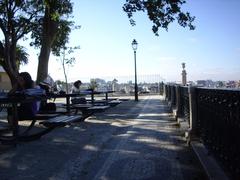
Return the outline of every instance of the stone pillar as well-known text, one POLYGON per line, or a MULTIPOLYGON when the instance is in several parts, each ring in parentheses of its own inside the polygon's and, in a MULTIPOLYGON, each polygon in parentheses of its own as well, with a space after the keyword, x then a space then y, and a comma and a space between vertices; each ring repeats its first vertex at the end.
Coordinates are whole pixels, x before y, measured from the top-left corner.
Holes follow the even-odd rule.
POLYGON ((185 63, 182 63, 182 69, 183 67, 182 74, 182 84, 184 87, 187 83, 187 74, 185 68, 185 63))
POLYGON ((181 101, 180 94, 181 96, 180 91, 180 86, 178 85, 176 85, 176 108, 175 117, 178 123, 180 123, 179 121, 179 117, 180 111, 179 113, 181 105, 181 101))
POLYGON ((165 83, 163 86, 163 94, 164 100, 166 100, 167 92, 166 93, 167 89, 167 85, 165 83))
POLYGON ((189 103, 190 119, 190 127, 188 131, 189 139, 190 141, 194 138, 196 134, 197 124, 197 102, 196 87, 192 87, 190 85, 188 90, 189 94, 189 103))

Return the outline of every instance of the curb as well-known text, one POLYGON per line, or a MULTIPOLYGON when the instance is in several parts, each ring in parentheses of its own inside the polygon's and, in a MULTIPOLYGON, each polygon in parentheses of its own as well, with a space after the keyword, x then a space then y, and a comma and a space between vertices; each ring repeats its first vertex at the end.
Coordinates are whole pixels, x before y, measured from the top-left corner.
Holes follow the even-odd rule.
POLYGON ((198 158, 208 177, 208 179, 213 180, 229 180, 229 179, 222 169, 218 164, 214 158, 210 155, 209 155, 207 150, 203 144, 199 142, 195 141, 191 141, 190 144, 190 145, 194 151, 198 158))

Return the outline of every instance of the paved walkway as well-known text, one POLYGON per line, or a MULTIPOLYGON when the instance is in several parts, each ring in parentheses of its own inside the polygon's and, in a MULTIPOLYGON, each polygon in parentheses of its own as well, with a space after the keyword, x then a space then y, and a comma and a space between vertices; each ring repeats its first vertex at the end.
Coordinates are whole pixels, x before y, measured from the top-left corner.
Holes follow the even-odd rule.
POLYGON ((183 139, 183 134, 176 124, 164 102, 160 100, 160 96, 145 96, 140 98, 140 102, 128 101, 123 103, 103 113, 98 114, 82 123, 78 123, 68 127, 58 129, 36 141, 20 144, 16 147, 10 147, 4 150, 0 148, 0 180, 26 180, 30 179, 69 180, 96 179, 108 180, 147 179, 164 179, 162 180, 175 179, 183 180, 187 179, 204 180, 206 177, 192 150, 186 144, 183 139))

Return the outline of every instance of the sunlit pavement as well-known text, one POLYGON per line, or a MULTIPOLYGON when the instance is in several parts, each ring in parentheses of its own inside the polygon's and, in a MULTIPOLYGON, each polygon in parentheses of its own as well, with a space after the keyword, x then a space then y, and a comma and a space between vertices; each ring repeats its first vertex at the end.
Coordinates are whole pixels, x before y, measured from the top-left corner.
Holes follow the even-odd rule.
POLYGON ((183 138, 183 132, 177 125, 164 102, 160 100, 160 96, 141 96, 139 102, 132 101, 128 101, 95 116, 90 118, 84 122, 75 124, 69 127, 59 129, 43 137, 39 140, 33 142, 20 144, 16 147, 9 148, 0 154, 0 169, 1 179, 67 179, 104 179, 117 179, 121 180, 130 179, 200 179, 207 179, 192 150, 187 145, 183 138))

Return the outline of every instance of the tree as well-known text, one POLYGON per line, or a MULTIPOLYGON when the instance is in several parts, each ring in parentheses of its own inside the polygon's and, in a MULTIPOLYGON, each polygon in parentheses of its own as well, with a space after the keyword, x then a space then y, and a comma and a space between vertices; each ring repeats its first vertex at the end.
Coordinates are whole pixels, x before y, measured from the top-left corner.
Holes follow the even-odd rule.
POLYGON ((154 33, 158 36, 158 34, 159 28, 163 28, 167 30, 168 30, 168 25, 174 21, 175 20, 177 20, 179 25, 183 27, 187 27, 188 26, 192 31, 196 27, 192 24, 195 18, 196 17, 191 17, 189 12, 184 12, 181 10, 181 6, 187 1, 183 0, 126 0, 126 2, 123 6, 123 10, 127 13, 128 17, 130 20, 131 25, 135 25, 136 23, 133 18, 133 14, 139 11, 147 12, 149 18, 153 23, 152 29, 154 33))
POLYGON ((67 20, 72 12, 72 3, 68 0, 27 0, 23 1, 15 0, 6 0, 0 3, 0 27, 4 35, 4 40, 0 41, 0 55, 2 55, 3 59, 1 64, 10 77, 12 84, 16 84, 17 79, 18 75, 18 69, 16 57, 16 47, 17 41, 23 37, 30 32, 32 32, 31 37, 35 41, 30 44, 40 49, 37 78, 37 82, 43 81, 47 77, 48 73, 48 68, 49 56, 52 49, 54 52, 58 52, 63 45, 68 41, 68 37, 74 24, 74 22, 67 20))
MULTIPOLYGON (((41 48, 39 59, 37 78, 37 82, 43 81, 47 76, 48 72, 48 68, 49 56, 52 49, 53 54, 59 54, 61 47, 65 45, 68 41, 68 37, 71 31, 71 30, 79 26, 74 27, 74 22, 68 20, 72 12, 72 3, 68 0, 45 0, 44 16, 40 18, 36 22, 35 27, 33 31, 32 36, 35 40, 34 45, 41 48)), ((165 28, 167 30, 170 23, 177 19, 179 24, 184 27, 189 26, 190 30, 195 28, 192 24, 195 17, 191 17, 188 12, 185 13, 181 11, 181 5, 186 2, 183 0, 146 0, 148 1, 140 0, 127 0, 122 9, 127 13, 131 23, 134 26, 135 22, 132 18, 134 12, 139 11, 143 11, 147 10, 149 18, 153 23, 153 31, 157 36, 159 27, 165 28)))
POLYGON ((59 55, 60 57, 60 59, 63 70, 65 80, 66 88, 66 90, 67 94, 69 89, 68 86, 68 82, 66 70, 66 65, 68 66, 72 66, 75 62, 75 57, 70 56, 70 55, 75 52, 74 51, 80 48, 79 46, 72 47, 68 47, 64 46, 62 49, 62 50, 59 55), (67 50, 67 54, 66 52, 67 50))
POLYGON ((39 6, 40 0, 27 0, 23 1, 15 0, 6 0, 0 2, 0 28, 4 36, 4 40, 0 40, 0 46, 1 64, 9 76, 12 85, 18 84, 19 80, 18 68, 17 59, 17 44, 18 40, 22 38, 32 30, 32 24, 41 8, 41 6, 39 6))
POLYGON ((97 79, 90 79, 89 89, 92 89, 93 91, 96 90, 97 86, 98 88, 98 84, 96 80, 97 79))
POLYGON ((73 21, 69 21, 70 15, 72 12, 72 3, 68 0, 45 0, 44 9, 43 7, 42 15, 35 21, 31 36, 35 41, 30 44, 38 48, 40 47, 40 52, 38 65, 37 78, 37 83, 43 81, 47 77, 48 73, 48 69, 49 57, 52 49, 54 54, 60 53, 60 49, 68 42, 68 36, 71 31, 71 27, 73 27, 74 23, 73 21))
MULTIPOLYGON (((28 64, 28 58, 29 54, 27 53, 26 48, 22 47, 24 46, 17 45, 16 48, 16 64, 18 68, 16 69, 19 69, 19 67, 22 63, 22 65, 27 64, 28 64)), ((4 51, 2 54, 0 51, 0 65, 3 66, 4 64, 4 51)), ((4 49, 4 47, 0 48, 0 49, 4 49)))

